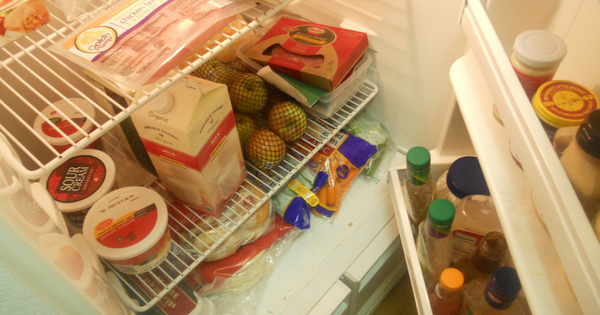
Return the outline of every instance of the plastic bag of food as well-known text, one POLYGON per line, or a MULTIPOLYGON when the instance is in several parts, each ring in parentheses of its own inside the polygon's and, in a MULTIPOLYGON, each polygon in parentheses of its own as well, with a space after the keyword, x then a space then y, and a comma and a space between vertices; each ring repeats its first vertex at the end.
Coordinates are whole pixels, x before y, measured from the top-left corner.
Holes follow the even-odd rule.
POLYGON ((55 52, 68 58, 85 68, 134 90, 163 76, 190 55, 197 48, 234 19, 235 15, 253 7, 255 3, 250 0, 229 0, 222 1, 200 0, 133 0, 121 2, 96 16, 94 20, 80 27, 70 35, 57 42, 50 48, 55 52))
POLYGON ((327 181, 328 175, 324 172, 315 173, 310 167, 303 166, 294 178, 289 182, 287 186, 283 188, 276 194, 272 198, 275 211, 287 222, 292 225, 301 229, 306 229, 310 228, 310 208, 318 205, 319 201, 316 194, 327 181))
POLYGON ((0 47, 28 33, 37 29, 47 23, 51 20, 51 16, 43 0, 0 0, 0 47))
POLYGON ((388 132, 378 120, 373 117, 370 113, 364 111, 355 116, 343 129, 347 132, 368 142, 373 145, 377 146, 377 152, 368 162, 365 166, 362 173, 364 175, 368 178, 376 182, 380 182, 376 175, 377 170, 390 146, 390 136, 388 132))
POLYGON ((204 261, 200 264, 184 278, 185 282, 202 295, 209 295, 222 294, 234 291, 244 291, 250 288, 263 279, 269 276, 275 263, 300 230, 296 229, 282 219, 276 216, 275 219, 275 229, 264 235, 254 242, 241 247, 235 254, 223 259, 217 261, 209 262, 204 261))
MULTIPOLYGON (((178 209, 169 208, 171 216, 170 221, 171 228, 177 232, 175 238, 186 247, 190 245, 200 252, 205 252, 227 233, 233 229, 232 222, 242 216, 246 215, 257 202, 265 197, 264 191, 252 184, 245 182, 231 201, 221 220, 193 213, 189 208, 177 203, 173 203, 178 209)), ((209 262, 222 259, 234 255, 241 246, 255 241, 263 235, 271 231, 274 227, 274 216, 272 210, 271 200, 268 200, 204 259, 209 262)))
POLYGON ((343 131, 340 131, 317 153, 306 163, 315 173, 323 172, 328 175, 327 181, 317 193, 319 203, 314 208, 315 215, 324 216, 330 218, 339 211, 343 199, 350 188, 354 180, 360 173, 371 157, 377 153, 377 147, 360 138, 354 136, 343 131))

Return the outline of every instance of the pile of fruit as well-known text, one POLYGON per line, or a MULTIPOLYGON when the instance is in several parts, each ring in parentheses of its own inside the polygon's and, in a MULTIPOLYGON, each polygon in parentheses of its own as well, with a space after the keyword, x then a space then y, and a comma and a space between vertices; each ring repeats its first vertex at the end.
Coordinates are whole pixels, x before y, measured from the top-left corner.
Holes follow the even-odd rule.
POLYGON ((235 62, 227 64, 213 58, 196 70, 192 74, 204 79, 227 85, 232 105, 234 109, 236 123, 241 143, 245 157, 255 166, 263 170, 273 169, 284 160, 287 148, 286 142, 292 142, 300 138, 307 129, 307 115, 300 104, 273 86, 265 82, 260 76, 249 72, 242 64, 235 62))

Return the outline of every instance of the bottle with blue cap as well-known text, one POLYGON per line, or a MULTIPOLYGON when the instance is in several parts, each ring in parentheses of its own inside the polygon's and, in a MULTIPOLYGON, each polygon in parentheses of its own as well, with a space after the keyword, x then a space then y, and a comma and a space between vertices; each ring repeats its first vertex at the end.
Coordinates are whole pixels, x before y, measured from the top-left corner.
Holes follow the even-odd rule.
POLYGON ((502 233, 502 228, 481 167, 477 157, 468 156, 457 159, 450 167, 438 180, 436 184, 435 198, 450 200, 456 208, 456 212, 452 228, 453 241, 452 260, 453 266, 462 260, 469 259, 486 234, 496 231, 502 233))
POLYGON ((450 267, 451 258, 452 242, 451 228, 455 213, 455 209, 450 201, 442 199, 435 199, 429 206, 427 219, 420 224, 416 244, 419 261, 428 289, 438 283, 440 276, 444 270, 450 267))
POLYGON ((407 170, 404 175, 405 199, 407 204, 407 209, 414 237, 416 236, 419 224, 426 219, 429 205, 433 201, 434 187, 430 170, 430 153, 426 148, 418 146, 410 149, 407 154, 407 170))
POLYGON ((460 314, 465 315, 520 315, 525 314, 522 307, 516 298, 521 290, 521 285, 516 271, 513 267, 499 267, 489 281, 483 278, 479 278, 466 285, 464 289, 464 299, 460 314))
POLYGON ((473 156, 466 156, 458 159, 451 164, 450 168, 441 175, 436 182, 435 195, 435 199, 446 199, 452 202, 456 208, 459 201, 469 195, 490 195, 489 190, 480 165, 477 157, 473 156))

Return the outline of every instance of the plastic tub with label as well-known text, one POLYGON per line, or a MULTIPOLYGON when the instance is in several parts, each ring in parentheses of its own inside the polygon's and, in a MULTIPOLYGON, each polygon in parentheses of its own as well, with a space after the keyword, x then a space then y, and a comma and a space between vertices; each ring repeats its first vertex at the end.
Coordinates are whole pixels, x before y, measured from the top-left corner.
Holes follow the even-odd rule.
MULTIPOLYGON (((86 117, 81 111, 88 115, 91 119, 95 119, 95 111, 93 105, 87 101, 77 98, 70 98, 67 100, 61 100, 53 103, 54 107, 49 106, 43 109, 41 113, 70 139, 75 142, 80 140, 86 136, 74 126, 69 120, 70 120, 87 133, 92 132, 95 128, 91 120, 86 117), (60 110, 68 119, 59 113, 56 109, 60 110), (78 106, 74 107, 70 102, 78 106)), ((33 127, 35 131, 55 149, 60 153, 71 147, 71 144, 67 138, 62 135, 52 126, 40 116, 35 119, 33 127)), ((99 148, 101 143, 100 138, 88 146, 88 148, 99 148)))
POLYGON ((67 277, 75 283, 77 287, 83 290, 85 294, 95 301, 103 298, 106 289, 106 285, 100 281, 92 265, 84 259, 68 236, 56 233, 48 233, 40 235, 39 240, 40 246, 46 257, 55 263, 59 269, 63 271, 67 277))
POLYGON ((158 266, 167 256, 171 246, 171 239, 168 227, 168 214, 167 207, 162 197, 156 192, 150 189, 142 187, 126 187, 114 191, 101 198, 90 210, 83 224, 83 235, 95 252, 110 263, 118 270, 127 274, 138 274, 147 272, 158 266))
POLYGON ((56 202, 59 210, 63 213, 69 226, 76 232, 80 232, 83 225, 84 219, 87 213, 94 203, 114 188, 116 171, 114 162, 107 154, 99 150, 85 149, 75 156, 71 158, 50 173, 41 178, 40 182, 50 193, 56 202))
MULTIPOLYGON (((334 90, 323 95, 312 107, 304 106, 310 113, 322 118, 330 118, 356 93, 366 79, 367 75, 367 71, 372 61, 372 57, 366 53, 354 67, 350 75, 334 90)), ((297 18, 289 16, 282 16, 275 19, 264 27, 257 30, 253 36, 239 44, 236 53, 238 58, 246 65, 250 68, 256 71, 260 70, 262 66, 245 56, 245 53, 256 44, 281 17, 297 18)))
POLYGON ((13 207, 24 224, 34 231, 39 234, 62 231, 65 234, 67 230, 64 220, 56 208, 55 203, 47 191, 38 183, 32 183, 29 190, 23 188, 16 192, 9 200, 13 207))

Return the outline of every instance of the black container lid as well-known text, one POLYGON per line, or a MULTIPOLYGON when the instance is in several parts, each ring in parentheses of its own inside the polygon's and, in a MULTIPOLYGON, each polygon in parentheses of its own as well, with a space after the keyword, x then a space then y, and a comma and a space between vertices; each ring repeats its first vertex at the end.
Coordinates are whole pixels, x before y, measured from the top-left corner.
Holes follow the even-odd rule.
POLYGON ((455 196, 461 199, 469 195, 473 195, 477 194, 490 196, 490 193, 477 157, 470 156, 457 159, 456 161, 452 163, 449 169, 446 180, 448 188, 455 196))
POLYGON ((596 158, 600 159, 600 109, 590 112, 584 120, 577 132, 576 138, 579 145, 585 152, 596 158))

